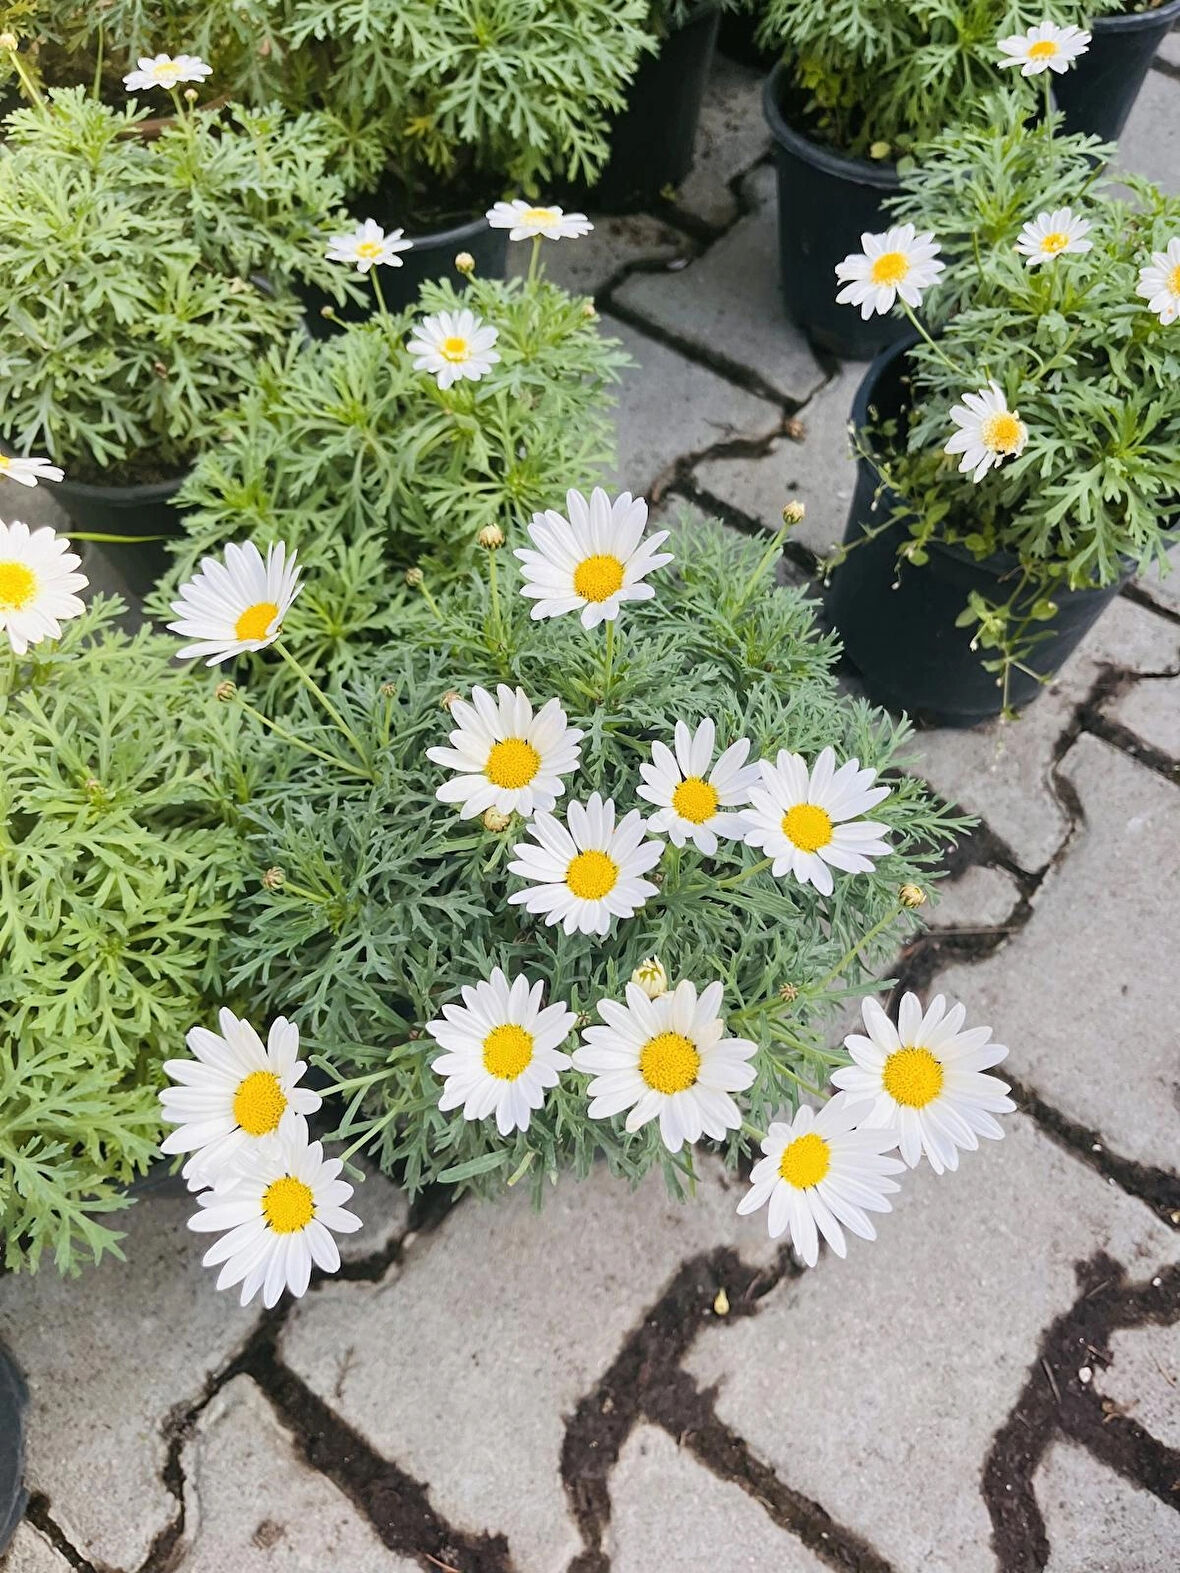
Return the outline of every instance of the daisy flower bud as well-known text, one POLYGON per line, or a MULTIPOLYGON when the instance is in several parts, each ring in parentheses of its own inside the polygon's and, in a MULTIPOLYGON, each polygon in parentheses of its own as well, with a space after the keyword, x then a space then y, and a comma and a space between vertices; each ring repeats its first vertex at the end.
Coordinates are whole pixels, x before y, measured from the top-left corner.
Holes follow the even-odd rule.
POLYGON ((498 524, 489 524, 481 529, 478 533, 477 539, 480 546, 489 550, 497 549, 504 544, 505 536, 503 529, 498 524))
POLYGON ((806 513, 805 505, 800 501, 796 499, 788 502, 782 510, 783 521, 785 525, 796 525, 802 522, 806 513))
POLYGON ((453 705, 463 697, 457 690, 449 689, 440 697, 439 704, 441 708, 450 711, 453 705))
POLYGON ((470 277, 475 271, 476 265, 475 259, 471 253, 465 251, 457 254, 454 260, 456 270, 466 277, 470 277))
POLYGON ((268 890, 275 891, 281 889, 285 882, 284 872, 280 867, 272 866, 266 870, 262 877, 262 885, 268 890))
POLYGON ((926 893, 918 886, 912 883, 902 884, 899 893, 899 899, 904 907, 911 909, 916 909, 922 906, 927 900, 926 893))
POLYGON ((662 997, 668 990, 668 975, 659 958, 652 956, 644 959, 631 975, 631 982, 636 985, 652 1000, 662 997))
POLYGON ((508 827, 512 819, 512 814, 503 812, 495 808, 487 808, 482 817, 482 823, 489 832, 499 833, 508 827))
POLYGON ((18 40, 15 34, 9 31, 0 33, 0 49, 10 52, 15 52, 18 47, 18 40))
POLYGON ((404 577, 405 584, 409 587, 414 588, 420 587, 424 581, 424 575, 422 570, 418 567, 412 567, 405 570, 404 577))
POLYGON ((227 702, 234 696, 237 690, 237 684, 231 680, 226 679, 218 682, 214 691, 216 699, 220 702, 227 702))

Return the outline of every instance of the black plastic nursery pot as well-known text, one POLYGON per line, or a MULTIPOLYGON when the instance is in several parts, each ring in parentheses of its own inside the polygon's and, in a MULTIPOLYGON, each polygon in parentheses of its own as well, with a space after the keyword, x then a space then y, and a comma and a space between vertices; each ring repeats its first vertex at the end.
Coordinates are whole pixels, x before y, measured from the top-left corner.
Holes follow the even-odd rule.
POLYGON ((756 34, 760 19, 757 13, 743 12, 725 12, 721 18, 716 47, 718 53, 740 64, 766 72, 772 69, 778 57, 778 51, 764 49, 757 43, 756 34))
POLYGON ((24 1378, 4 1347, 0 1344, 0 1558, 4 1554, 23 1515, 27 1497, 23 1484, 25 1423, 28 1395, 24 1378))
MULTIPOLYGON (((997 715, 1003 708, 1003 695, 995 674, 985 671, 981 654, 969 648, 973 630, 955 625, 973 589, 991 600, 1006 599, 1017 564, 1007 553, 976 561, 964 548, 930 543, 928 561, 919 568, 897 557, 910 534, 902 520, 869 539, 861 539, 902 504, 897 493, 884 486, 876 465, 862 453, 844 543, 859 543, 835 573, 826 600, 827 617, 841 637, 846 655, 860 673, 871 701, 935 725, 967 728, 997 715)), ((1037 627, 1047 634, 1025 663, 1046 679, 1056 673, 1120 589, 1122 581, 1100 589, 1053 592, 1057 617, 1037 627)), ((905 361, 912 339, 885 350, 870 366, 853 401, 852 422, 864 448, 871 424, 904 412, 908 400, 905 361)), ((1009 687, 1009 704, 1019 709, 1035 698, 1042 686, 1035 676, 1014 670, 1009 687)))
POLYGON ((838 284, 835 267, 845 256, 860 249, 862 232, 879 232, 889 225, 883 202, 898 190, 899 180, 893 165, 846 157, 804 135, 789 121, 794 94, 787 66, 781 62, 767 80, 763 96, 764 113, 773 137, 777 176, 779 251, 782 295, 787 316, 819 346, 843 358, 869 359, 910 331, 906 322, 877 314, 863 321, 858 308, 836 302, 838 284))
POLYGON ((663 41, 657 54, 645 56, 628 91, 628 106, 611 127, 609 160, 588 198, 597 210, 607 213, 628 213, 652 206, 665 190, 678 186, 691 170, 700 114, 718 32, 719 12, 714 4, 701 4, 663 41))
POLYGON ((162 539, 124 544, 102 542, 95 545, 134 596, 142 599, 147 596, 170 565, 167 543, 182 534, 181 515, 174 499, 185 477, 140 485, 124 486, 103 486, 71 481, 67 470, 67 478, 53 487, 53 494, 70 517, 79 532, 128 537, 158 537, 162 539))
POLYGON ((1090 133, 1112 142, 1121 134, 1156 52, 1169 31, 1180 22, 1180 0, 1170 0, 1151 9, 1097 17, 1088 24, 1092 37, 1088 50, 1062 75, 1053 77, 1054 99, 1065 116, 1066 130, 1072 133, 1090 133))
MULTIPOLYGON (((466 287, 465 277, 454 269, 455 257, 465 252, 474 258, 476 275, 486 278, 504 278, 507 268, 508 230, 494 229, 483 215, 462 224, 418 235, 408 234, 413 247, 398 254, 402 266, 380 266, 377 276, 387 308, 396 313, 416 304, 422 284, 445 277, 461 289, 466 287)), ((362 303, 338 303, 322 291, 306 285, 297 289, 305 308, 307 327, 314 337, 326 337, 333 329, 323 316, 323 307, 329 307, 343 321, 359 321, 372 314, 376 297, 368 277, 359 280, 365 293, 362 303)), ((388 212, 377 220, 389 231, 400 226, 388 212)))

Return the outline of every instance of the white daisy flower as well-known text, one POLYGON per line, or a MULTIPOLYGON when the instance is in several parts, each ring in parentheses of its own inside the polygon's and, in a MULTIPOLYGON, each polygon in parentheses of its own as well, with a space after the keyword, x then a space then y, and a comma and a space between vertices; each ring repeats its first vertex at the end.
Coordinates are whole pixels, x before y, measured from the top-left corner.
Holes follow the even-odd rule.
POLYGON ((997 41, 1002 57, 1000 67, 1020 66, 1022 76, 1028 77, 1049 70, 1057 74, 1065 73, 1074 61, 1088 50, 1091 34, 1072 25, 1059 26, 1050 21, 1044 21, 1029 28, 1025 34, 1016 34, 997 41))
POLYGON ((305 1294, 313 1264, 329 1274, 339 1270, 340 1257, 333 1233, 353 1233, 362 1227, 362 1219, 342 1206, 353 1195, 353 1187, 339 1178, 343 1165, 339 1158, 325 1160, 320 1142, 308 1143, 305 1135, 292 1132, 273 1135, 240 1156, 237 1178, 223 1189, 205 1191, 197 1200, 201 1210, 189 1220, 188 1228, 200 1232, 225 1232, 202 1257, 203 1266, 223 1265, 217 1281, 218 1290, 241 1284, 241 1305, 247 1305, 261 1290, 264 1307, 273 1308, 286 1288, 297 1297, 305 1294))
POLYGON ((949 455, 961 454, 959 472, 973 471, 973 482, 979 482, 994 465, 998 466, 1004 458, 1016 456, 1023 452, 1028 440, 1028 430, 1016 412, 1008 410, 1004 393, 993 380, 984 389, 964 395, 963 402, 950 408, 950 417, 958 428, 945 446, 944 452, 949 455))
POLYGON ((0 522, 0 631, 6 634, 14 654, 22 657, 29 647, 48 637, 57 638, 61 636, 61 622, 82 615, 86 604, 74 593, 89 584, 85 575, 74 571, 81 561, 70 549, 70 541, 46 526, 32 531, 22 521, 0 522))
POLYGON ((492 348, 498 339, 498 329, 487 324, 468 308, 455 312, 443 311, 423 319, 417 326, 407 344, 415 369, 435 374, 438 387, 445 390, 461 379, 479 381, 502 357, 492 348))
POLYGON ((1090 222, 1073 213, 1069 206, 1050 212, 1044 212, 1022 227, 1016 245, 1017 251, 1026 257, 1026 266, 1031 268, 1064 254, 1089 252, 1094 244, 1086 238, 1092 226, 1090 222))
POLYGON ((961 1032, 966 1007, 957 1003, 948 1012, 943 995, 934 997, 924 1016, 918 996, 909 992, 902 999, 896 1028, 875 999, 864 999, 861 1010, 868 1036, 853 1034, 844 1039, 854 1065, 834 1071, 831 1081, 861 1103, 858 1113, 862 1127, 886 1129, 895 1137, 902 1159, 913 1169, 924 1151, 936 1173, 958 1168, 958 1149, 976 1150, 980 1136, 998 1140, 1004 1133, 993 1115, 1014 1111, 1008 1084, 983 1072, 1006 1058, 1008 1048, 992 1042, 988 1026, 961 1032))
POLYGON ((890 1175, 904 1172, 904 1163, 884 1155, 896 1144, 892 1132, 856 1127, 857 1101, 839 1092, 818 1111, 801 1105, 790 1123, 772 1123, 761 1147, 765 1156, 751 1168, 751 1187, 737 1207, 738 1214, 749 1214, 769 1202, 768 1229, 771 1239, 789 1231, 796 1255, 809 1267, 817 1264, 819 1232, 839 1257, 847 1256, 844 1228, 864 1239, 876 1239, 876 1230, 867 1213, 892 1211, 888 1196, 900 1188, 890 1175))
POLYGON ((1150 264, 1141 269, 1136 293, 1147 300, 1150 311, 1158 314, 1161 325, 1171 325, 1180 315, 1180 236, 1169 240, 1166 251, 1152 253, 1150 264))
POLYGON ((592 1076, 588 1089, 590 1118, 609 1118, 629 1108, 625 1129, 632 1133, 658 1116, 662 1141, 673 1153, 705 1136, 719 1140, 742 1123, 742 1114, 730 1094, 751 1087, 757 1073, 750 1061, 758 1047, 748 1040, 725 1037, 724 1021, 719 1015, 723 984, 713 981, 698 995, 694 983, 683 979, 674 990, 652 1000, 638 984, 626 984, 626 1005, 609 999, 599 1001, 597 1009, 606 1026, 589 1026, 572 1057, 574 1068, 592 1076))
POLYGON ((181 658, 208 656, 209 667, 242 653, 266 648, 281 635, 283 619, 300 590, 296 553, 293 549, 288 560, 284 543, 269 545, 265 561, 252 541, 241 545, 231 543, 226 547, 224 563, 212 558, 204 558, 195 577, 180 586, 179 599, 170 604, 178 620, 167 625, 170 631, 199 641, 178 651, 181 658))
POLYGON ((740 739, 722 753, 711 769, 715 739, 715 723, 707 716, 692 734, 681 719, 674 727, 674 752, 659 740, 652 744, 652 762, 639 764, 643 782, 637 794, 660 809, 648 819, 649 828, 666 834, 678 848, 691 839, 700 852, 713 856, 717 850, 719 837, 740 838, 744 829, 741 813, 726 813, 721 810, 739 808, 749 802, 749 790, 760 778, 759 767, 744 765, 751 745, 748 739, 740 739))
POLYGON ((123 77, 124 87, 130 92, 155 88, 171 89, 182 83, 202 81, 211 74, 213 68, 198 57, 185 54, 172 57, 164 52, 152 57, 139 57, 137 64, 138 68, 123 77))
POLYGON ((412 242, 403 239, 404 230, 400 228, 388 233, 370 217, 357 226, 351 234, 342 234, 330 238, 326 255, 327 260, 354 264, 358 273, 365 274, 375 265, 403 266, 399 253, 412 249, 412 242))
POLYGON ((456 698, 449 711, 457 727, 450 734, 451 747, 431 747, 426 750, 428 759, 458 774, 438 787, 435 795, 440 801, 459 804, 461 817, 473 818, 491 808, 503 814, 519 813, 526 819, 538 810, 549 812, 566 789, 562 777, 578 769, 582 731, 567 724, 566 714, 558 698, 550 698, 536 715, 524 691, 500 684, 495 698, 480 686, 473 689, 471 703, 456 698))
POLYGON ((554 205, 537 206, 520 199, 509 201, 499 201, 485 214, 490 227, 510 230, 509 238, 514 241, 542 236, 549 239, 580 238, 591 232, 594 226, 583 213, 564 213, 562 207, 554 205))
POLYGON ((576 489, 566 492, 568 518, 554 510, 534 514, 528 533, 536 549, 518 548, 513 554, 522 562, 523 595, 536 601, 531 618, 542 619, 580 610, 583 626, 589 629, 604 620, 615 620, 624 601, 653 599, 655 588, 643 582, 647 574, 673 560, 672 554, 655 551, 668 537, 669 531, 658 531, 645 538, 647 502, 624 491, 611 503, 603 489, 595 488, 589 501, 576 489))
POLYGON ((907 223, 880 234, 861 234, 863 252, 850 254, 836 266, 837 279, 843 282, 836 296, 837 303, 850 303, 860 308, 862 318, 866 320, 874 313, 888 314, 898 296, 913 309, 920 305, 923 291, 935 282, 945 266, 937 257, 940 247, 929 231, 919 234, 911 223, 907 223))
POLYGON ((558 1084, 559 1073, 570 1065, 570 1057, 558 1049, 578 1019, 563 1000, 542 1008, 543 984, 518 975, 510 984, 502 969, 494 969, 489 980, 461 988, 464 1005, 444 1004, 442 1018, 428 1022, 425 1029, 446 1052, 430 1065, 446 1081, 437 1107, 445 1111, 461 1106, 466 1120, 481 1120, 494 1113, 500 1135, 528 1129, 532 1111, 542 1107, 546 1090, 558 1084))
POLYGON ((549 926, 562 922, 566 933, 607 934, 614 918, 630 918, 659 888, 642 876, 660 860, 664 842, 644 840, 645 824, 638 810, 632 810, 615 826, 615 803, 595 792, 585 804, 571 800, 565 826, 548 813, 536 813, 528 828, 536 843, 522 842, 513 847, 517 860, 509 864, 509 871, 530 882, 529 888, 509 895, 509 902, 543 916, 549 926))
POLYGON ((12 456, 0 453, 0 478, 7 478, 29 488, 35 488, 40 481, 61 482, 64 478, 64 471, 46 458, 12 456))
POLYGON ((745 811, 745 841, 773 859, 772 871, 776 878, 791 872, 801 884, 811 883, 822 895, 833 894, 832 867, 848 872, 872 872, 873 858, 889 853, 887 826, 858 818, 889 795, 890 788, 872 785, 877 773, 873 768, 861 768, 855 756, 837 768, 834 750, 829 746, 821 752, 809 774, 804 757, 781 749, 774 764, 760 760, 761 785, 751 791, 751 807, 745 811))
POLYGON ((178 1127, 166 1136, 161 1146, 164 1154, 192 1153, 183 1170, 192 1190, 213 1184, 233 1171, 237 1158, 254 1143, 294 1124, 303 1128, 303 1118, 320 1107, 322 1100, 318 1093, 298 1086, 308 1067, 298 1058, 299 1036, 297 1025, 280 1016, 271 1023, 265 1048, 252 1025, 223 1007, 219 1013, 220 1034, 195 1026, 185 1037, 193 1058, 165 1061, 163 1071, 176 1084, 159 1093, 163 1120, 178 1127))

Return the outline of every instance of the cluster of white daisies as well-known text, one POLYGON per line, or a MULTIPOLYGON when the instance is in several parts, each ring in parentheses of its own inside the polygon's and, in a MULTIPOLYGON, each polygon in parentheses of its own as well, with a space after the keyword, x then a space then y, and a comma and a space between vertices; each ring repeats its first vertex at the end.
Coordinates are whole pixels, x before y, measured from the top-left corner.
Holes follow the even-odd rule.
MULTIPOLYGON (((925 292, 946 268, 938 258, 941 247, 930 232, 919 233, 908 222, 879 234, 862 234, 862 252, 850 254, 836 265, 838 302, 857 306, 866 321, 875 313, 888 314, 898 300, 911 319, 925 292)), ((977 482, 1005 459, 1021 455, 1029 440, 1029 431, 1017 412, 1009 409, 1004 392, 993 379, 985 387, 965 395, 949 412, 956 429, 943 450, 949 455, 961 455, 959 469, 977 482)), ((999 42, 1003 66, 1020 66, 1022 76, 1065 71, 1087 49, 1091 35, 1072 26, 1060 27, 1047 21, 999 42)), ((1091 223, 1065 207, 1042 213, 1022 227, 1015 247, 1032 269, 1067 255, 1092 251, 1091 223)), ((1174 237, 1140 269, 1137 291, 1165 327, 1180 318, 1180 237, 1174 237)))
MULTIPOLYGON (((446 390, 459 380, 480 381, 501 358, 495 348, 499 330, 466 307, 455 312, 443 311, 422 318, 407 343, 415 368, 434 375, 439 389, 446 390)), ((485 215, 491 228, 508 229, 510 241, 530 239, 537 245, 543 239, 581 238, 594 228, 583 213, 565 213, 560 206, 538 206, 516 199, 497 202, 485 215)), ((351 264, 363 275, 377 266, 402 266, 401 253, 413 248, 400 228, 388 233, 370 217, 351 232, 332 237, 326 254, 329 260, 351 264)))

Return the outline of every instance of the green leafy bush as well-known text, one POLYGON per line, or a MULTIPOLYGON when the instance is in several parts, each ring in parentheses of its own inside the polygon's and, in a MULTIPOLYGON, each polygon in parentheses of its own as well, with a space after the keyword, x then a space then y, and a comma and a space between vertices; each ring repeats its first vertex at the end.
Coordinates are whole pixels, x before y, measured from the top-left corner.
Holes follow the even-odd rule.
POLYGON ((231 416, 180 495, 189 511, 173 580, 187 576, 198 558, 246 535, 262 545, 281 539, 298 548, 312 582, 293 610, 288 632, 304 659, 320 669, 368 660, 366 642, 387 637, 407 616, 404 569, 421 567, 431 583, 466 572, 475 557, 480 529, 496 525, 515 542, 531 513, 559 503, 568 486, 589 486, 610 462, 614 442, 608 388, 626 361, 615 341, 602 338, 589 303, 540 278, 472 282, 462 298, 447 282, 424 286, 418 309, 354 324, 330 339, 293 344, 260 366, 255 387, 231 416), (405 342, 422 315, 466 305, 498 329, 499 362, 480 379, 440 390, 430 373, 415 370, 405 342))
POLYGON ((937 236, 952 261, 924 304, 938 342, 919 342, 908 356, 912 389, 907 419, 871 440, 881 473, 906 502, 901 517, 911 530, 904 554, 920 565, 931 542, 956 542, 980 558, 1008 552, 1018 563, 998 604, 974 594, 962 620, 992 657, 984 665, 1005 675, 1036 643, 1059 590, 1111 584, 1130 569, 1164 562, 1169 530, 1180 516, 1180 408, 1174 394, 1180 372, 1180 328, 1162 323, 1139 292, 1141 271, 1180 234, 1180 202, 1139 177, 1120 176, 1127 198, 1103 181, 1099 157, 1112 151, 1087 138, 1051 135, 1051 124, 1028 129, 1016 102, 992 99, 988 127, 952 129, 930 146, 920 170, 906 176, 895 213, 937 236), (1027 430, 1027 443, 976 481, 958 472, 943 450, 954 429, 950 408, 993 378, 1027 430), (1015 247, 1024 225, 1064 207, 1090 229, 1080 237, 1092 250, 1068 251, 1033 266, 1015 247))
POLYGON ((26 657, 0 659, 0 882, 0 991, 6 1003, 0 1030, 0 1238, 6 1267, 35 1269, 44 1251, 66 1272, 119 1247, 107 1217, 130 1203, 124 1187, 156 1157, 160 1130, 157 1097, 160 1064, 203 1014, 206 991, 216 998, 224 928, 242 879, 240 853, 222 824, 222 791, 238 791, 226 714, 204 685, 172 663, 175 644, 143 632, 130 638, 113 625, 120 603, 96 601, 55 645, 41 644, 26 657))
POLYGON ((5 157, 0 162, 0 267, 7 297, 0 332, 0 435, 17 450, 50 454, 72 479, 111 482, 160 479, 182 472, 208 442, 219 418, 252 384, 254 358, 287 339, 303 312, 290 287, 293 280, 311 280, 340 298, 342 274, 323 255, 340 189, 325 166, 325 145, 313 118, 286 119, 278 110, 228 109, 222 117, 186 112, 151 138, 138 133, 147 112, 133 106, 115 111, 70 87, 7 116, 5 157))
MULTIPOLYGON (((903 749, 906 727, 836 693, 833 641, 818 635, 802 592, 773 584, 781 538, 765 549, 715 525, 681 526, 674 534, 675 565, 658 571, 654 600, 627 604, 618 623, 588 633, 574 616, 532 622, 515 563, 497 554, 443 600, 435 618, 414 624, 372 658, 366 679, 328 692, 360 746, 359 774, 333 769, 302 749, 349 750, 304 689, 272 685, 269 709, 297 739, 245 808, 251 894, 227 943, 231 984, 267 1013, 292 1015, 339 1086, 340 1139, 370 1151, 413 1190, 434 1179, 489 1191, 526 1172, 538 1195, 560 1168, 585 1174, 597 1154, 630 1180, 659 1165, 675 1191, 693 1183, 693 1149, 666 1151, 653 1126, 627 1136, 621 1119, 589 1119, 584 1076, 567 1072, 525 1132, 501 1138, 494 1122, 439 1112, 441 1080, 429 1067, 439 1051, 422 1027, 496 965, 544 981, 546 993, 587 1018, 602 997, 618 998, 643 957, 657 954, 672 979, 723 980, 729 1030, 758 1041, 757 1081, 741 1103, 756 1124, 781 1113, 847 1057, 826 1047, 836 1009, 865 986, 912 920, 897 896, 902 883, 925 877, 958 826, 916 781, 890 774, 891 793, 872 816, 890 826, 893 850, 870 873, 839 876, 833 897, 771 874, 755 851, 724 842, 714 858, 668 845, 658 868, 659 893, 605 937, 565 934, 507 901, 520 883, 507 867, 524 829, 521 819, 461 819, 434 795, 447 774, 425 752, 447 740, 447 691, 518 682, 537 705, 554 695, 586 737, 564 802, 600 791, 626 810, 652 811, 635 793, 654 739, 670 739, 676 719, 715 718, 719 748, 743 735, 765 756, 786 745, 812 759, 825 746, 892 773, 903 749)), ((736 1131, 725 1149, 733 1162, 749 1145, 736 1131)))
POLYGON ((99 11, 71 0, 50 0, 40 16, 46 65, 51 70, 63 49, 72 66, 104 49, 109 91, 116 94, 127 63, 142 53, 193 51, 212 64, 217 88, 250 102, 282 101, 290 110, 324 110, 335 130, 334 165, 352 193, 371 192, 381 184, 393 221, 414 228, 482 209, 509 187, 532 191, 558 178, 590 179, 606 160, 608 117, 623 107, 625 86, 650 38, 645 26, 649 0, 246 0, 218 0, 198 5, 191 0, 112 0, 99 11))
MULTIPOLYGON (((1102 12, 1127 9, 1122 0, 911 0, 765 0, 758 37, 764 48, 784 51, 800 93, 801 108, 814 133, 848 156, 899 157, 971 113, 984 91, 995 86, 999 75, 997 41, 1045 20, 1084 27, 1089 18, 1102 12)), ((1022 83, 1022 91, 1031 105, 1035 89, 1022 83)))

